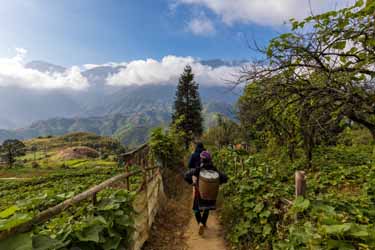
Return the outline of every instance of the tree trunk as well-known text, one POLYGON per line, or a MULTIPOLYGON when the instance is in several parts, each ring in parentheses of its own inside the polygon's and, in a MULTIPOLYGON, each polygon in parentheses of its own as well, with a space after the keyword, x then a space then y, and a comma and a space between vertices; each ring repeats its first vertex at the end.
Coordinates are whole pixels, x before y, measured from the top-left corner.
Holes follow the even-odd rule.
POLYGON ((350 119, 355 122, 362 125, 368 129, 372 135, 372 138, 375 143, 375 124, 372 123, 368 121, 362 117, 353 112, 349 113, 351 114, 348 114, 349 119, 350 119))
POLYGON ((304 134, 304 147, 305 155, 307 163, 309 169, 311 169, 312 165, 312 152, 314 144, 313 139, 313 135, 308 132, 305 131, 303 134, 304 134))
POLYGON ((289 143, 288 148, 288 153, 290 161, 293 163, 295 158, 295 143, 289 143))

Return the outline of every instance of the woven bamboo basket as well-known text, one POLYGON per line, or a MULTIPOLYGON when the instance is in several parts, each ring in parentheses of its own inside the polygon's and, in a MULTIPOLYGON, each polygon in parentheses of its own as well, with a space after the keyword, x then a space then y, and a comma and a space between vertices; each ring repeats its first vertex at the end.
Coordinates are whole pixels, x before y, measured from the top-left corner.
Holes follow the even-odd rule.
POLYGON ((205 200, 216 200, 218 194, 220 181, 219 174, 218 172, 211 170, 202 170, 200 171, 199 182, 199 190, 201 198, 205 200))

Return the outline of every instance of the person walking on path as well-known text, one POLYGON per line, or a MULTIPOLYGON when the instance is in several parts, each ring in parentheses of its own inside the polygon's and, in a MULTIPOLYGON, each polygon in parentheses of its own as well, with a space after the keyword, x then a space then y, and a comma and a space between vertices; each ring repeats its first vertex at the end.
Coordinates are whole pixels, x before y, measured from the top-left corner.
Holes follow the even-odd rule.
POLYGON ((205 151, 203 143, 199 142, 196 145, 195 151, 194 152, 191 156, 188 165, 189 169, 197 168, 200 167, 200 161, 201 163, 200 156, 201 152, 205 151))
POLYGON ((191 170, 186 173, 185 179, 189 184, 193 185, 193 192, 194 198, 193 205, 193 209, 196 220, 199 226, 199 234, 202 235, 204 231, 204 229, 207 225, 207 221, 209 216, 209 210, 216 210, 216 200, 205 200, 200 197, 199 188, 199 178, 201 170, 211 170, 215 171, 219 174, 220 184, 226 183, 228 179, 226 175, 218 171, 213 165, 210 153, 206 151, 202 151, 200 155, 200 159, 201 163, 200 167, 191 170))

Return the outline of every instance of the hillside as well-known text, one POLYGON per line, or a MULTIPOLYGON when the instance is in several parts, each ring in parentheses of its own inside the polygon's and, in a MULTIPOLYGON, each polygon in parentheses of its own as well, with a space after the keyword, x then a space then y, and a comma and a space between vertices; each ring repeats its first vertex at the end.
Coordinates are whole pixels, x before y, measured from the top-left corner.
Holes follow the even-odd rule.
MULTIPOLYGON (((106 80, 108 76, 118 73, 125 66, 98 66, 82 72, 82 74, 90 83, 89 88, 83 91, 61 90, 37 90, 14 87, 0 87, 0 142, 10 138, 27 139, 40 136, 59 135, 76 131, 85 131, 95 133, 99 135, 114 136, 127 145, 136 145, 146 141, 151 127, 162 126, 169 123, 176 89, 176 85, 168 84, 157 84, 122 86, 107 85, 106 80)), ((233 107, 242 91, 241 87, 232 92, 228 86, 218 85, 200 85, 199 89, 204 108, 205 126, 209 127, 215 122, 215 113, 219 113, 234 118, 233 107)), ((25 67, 42 72, 59 73, 65 71, 64 67, 41 61, 34 61, 27 64, 25 67)), ((240 65, 246 61, 225 61, 216 59, 212 60, 202 61, 202 64, 214 67, 240 65)))
MULTIPOLYGON (((137 145, 145 142, 151 128, 164 125, 169 123, 175 94, 175 86, 169 85, 147 85, 143 86, 115 87, 104 85, 105 75, 118 71, 120 68, 99 67, 83 72, 93 84, 89 90, 80 93, 48 91, 36 91, 13 88, 6 88, 0 91, 0 105, 0 114, 9 114, 0 123, 0 134, 0 142, 10 138, 27 139, 40 136, 59 135, 76 131, 85 131, 107 136, 114 136, 127 145, 137 145), (30 124, 25 124, 31 121, 35 121, 30 124), (15 125, 22 124, 22 126, 15 125)), ((215 114, 219 113, 234 118, 233 106, 239 96, 224 86, 200 86, 200 93, 204 108, 205 127, 211 126, 215 120, 215 114)), ((41 67, 41 70, 51 70, 55 67, 49 64, 43 65, 39 62, 32 65, 41 67)), ((238 93, 242 89, 236 89, 238 93)))
MULTIPOLYGON (((127 115, 138 112, 157 111, 163 112, 169 110, 172 106, 176 85, 170 84, 129 85, 117 86, 107 84, 107 78, 119 72, 125 66, 98 66, 81 72, 83 76, 87 79, 89 86, 86 90, 78 91, 66 89, 52 89, 44 90, 38 89, 13 87, 5 85, 0 86, 0 129, 19 128, 29 127, 32 123, 57 117, 62 118, 85 117, 114 115, 117 114, 127 115)), ((200 91, 202 99, 206 104, 213 102, 219 102, 228 104, 232 104, 236 102, 238 95, 230 92, 228 86, 218 85, 207 85, 200 83, 200 91)), ((64 71, 64 67, 41 61, 32 61, 26 65, 27 68, 52 74, 58 74, 64 71)), ((244 62, 215 60, 209 60, 202 62, 213 67, 217 67, 229 65, 237 65, 244 62)), ((241 89, 236 91, 241 93, 241 89)))
MULTIPOLYGON (((169 124, 171 107, 165 106, 161 103, 159 107, 151 105, 143 108, 141 104, 135 104, 133 108, 133 112, 128 111, 126 115, 115 113, 110 115, 102 116, 67 118, 54 118, 42 121, 35 122, 28 127, 20 129, 10 130, 0 130, 0 142, 10 138, 15 138, 23 140, 41 136, 58 135, 63 135, 67 133, 80 131, 83 132, 89 132, 104 136, 112 136, 118 139, 124 144, 129 146, 133 146, 141 144, 147 141, 148 136, 151 129, 158 126, 164 126, 169 124)), ((233 107, 229 104, 213 102, 204 106, 203 114, 204 112, 205 123, 207 127, 213 125, 215 121, 215 114, 220 113, 233 118, 233 107)))

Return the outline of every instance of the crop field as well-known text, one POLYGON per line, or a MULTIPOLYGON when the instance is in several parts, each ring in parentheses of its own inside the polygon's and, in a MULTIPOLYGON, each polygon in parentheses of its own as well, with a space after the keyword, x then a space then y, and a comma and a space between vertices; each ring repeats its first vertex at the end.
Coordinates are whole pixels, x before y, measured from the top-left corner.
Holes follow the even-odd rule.
MULTIPOLYGON (((104 181, 125 171, 123 165, 117 160, 119 145, 109 139, 85 133, 78 133, 61 137, 39 138, 24 142, 28 149, 33 148, 31 153, 29 149, 25 155, 16 158, 14 166, 3 166, 0 170, 0 234, 29 221, 42 212, 104 181), (86 154, 94 152, 94 156, 86 154)), ((125 244, 131 231, 132 219, 132 211, 131 202, 135 193, 125 189, 127 185, 124 180, 98 193, 95 200, 88 199, 63 211, 63 212, 41 224, 33 226, 31 231, 15 235, 0 242, 0 249, 59 249, 68 246, 76 246, 82 249, 94 249, 98 247, 102 249, 116 249, 121 242, 125 244)), ((130 190, 137 191, 142 181, 142 175, 136 175, 129 178, 130 190)), ((129 166, 128 172, 139 168, 135 166, 129 166)))

